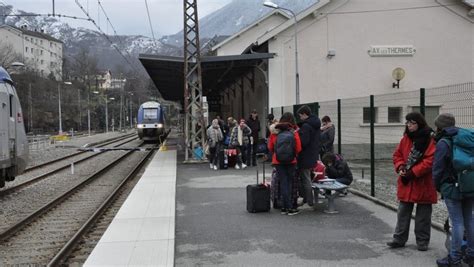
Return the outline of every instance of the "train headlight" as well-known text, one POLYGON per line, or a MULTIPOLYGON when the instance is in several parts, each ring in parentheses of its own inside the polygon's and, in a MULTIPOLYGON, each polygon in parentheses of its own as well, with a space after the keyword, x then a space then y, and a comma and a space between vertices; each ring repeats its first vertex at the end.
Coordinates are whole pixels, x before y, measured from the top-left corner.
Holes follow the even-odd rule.
POLYGON ((159 128, 163 128, 163 124, 160 123, 156 126, 159 128))
POLYGON ((144 128, 144 125, 142 124, 137 124, 137 128, 142 129, 140 128, 144 128))

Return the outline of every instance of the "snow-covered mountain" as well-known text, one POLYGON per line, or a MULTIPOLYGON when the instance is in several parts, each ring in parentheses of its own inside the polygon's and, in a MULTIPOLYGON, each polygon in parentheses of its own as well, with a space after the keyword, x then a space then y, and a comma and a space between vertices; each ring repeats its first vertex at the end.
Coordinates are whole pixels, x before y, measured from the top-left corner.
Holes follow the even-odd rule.
MULTIPOLYGON (((83 28, 73 28, 67 23, 53 17, 33 16, 0 16, 0 24, 7 24, 19 27, 25 24, 31 30, 42 30, 46 33, 64 42, 66 59, 78 53, 82 48, 86 48, 98 58, 100 68, 108 68, 112 69, 117 65, 125 65, 125 61, 118 55, 114 45, 121 50, 135 58, 141 53, 168 55, 182 55, 183 32, 181 31, 173 35, 163 37, 155 42, 150 37, 139 35, 109 36, 114 44, 110 43, 99 31, 83 28)), ((220 9, 200 19, 200 36, 202 45, 215 36, 231 35, 273 10, 262 5, 263 0, 234 0, 220 9)), ((292 10, 296 13, 301 12, 319 0, 273 0, 276 4, 292 10)), ((0 14, 16 15, 21 14, 33 14, 15 8, 0 1, 0 14)))
MULTIPOLYGON (((264 7, 263 4, 264 0, 234 0, 217 11, 216 11, 199 20, 200 39, 207 38, 211 38, 215 36, 230 35, 235 33, 272 11, 272 8, 264 7)), ((287 8, 293 11, 297 14, 305 9, 318 2, 318 0, 274 0, 272 1, 282 7, 287 8)), ((173 35, 161 37, 160 41, 165 44, 169 44, 175 46, 182 46, 183 40, 183 32, 181 31, 173 35)))

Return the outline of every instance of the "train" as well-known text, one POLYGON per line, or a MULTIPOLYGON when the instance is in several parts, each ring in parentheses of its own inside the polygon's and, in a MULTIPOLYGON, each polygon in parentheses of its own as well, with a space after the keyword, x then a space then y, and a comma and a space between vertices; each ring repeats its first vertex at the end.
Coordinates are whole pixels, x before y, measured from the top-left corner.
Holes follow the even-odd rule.
POLYGON ((0 67, 0 188, 4 187, 6 182, 13 181, 15 177, 23 173, 26 168, 29 158, 29 147, 23 120, 23 115, 19 100, 13 81, 7 71, 2 67, 0 67))
POLYGON ((153 101, 149 101, 144 103, 139 107, 137 119, 137 127, 138 135, 140 139, 146 142, 162 142, 165 138, 167 133, 166 114, 164 107, 160 103, 153 101))

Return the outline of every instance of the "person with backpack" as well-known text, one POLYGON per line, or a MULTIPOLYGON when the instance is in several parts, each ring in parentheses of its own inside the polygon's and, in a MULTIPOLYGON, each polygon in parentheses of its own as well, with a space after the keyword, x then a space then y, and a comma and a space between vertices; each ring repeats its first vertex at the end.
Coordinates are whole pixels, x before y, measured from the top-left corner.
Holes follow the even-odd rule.
POLYGON ((218 158, 220 148, 220 144, 223 140, 223 136, 219 123, 218 119, 214 119, 212 122, 211 126, 207 129, 207 133, 208 143, 210 153, 209 158, 210 164, 210 168, 216 170, 218 169, 217 165, 219 157, 218 158))
POLYGON ((310 206, 314 206, 314 200, 311 175, 311 171, 319 158, 320 144, 320 131, 321 123, 320 119, 312 114, 310 108, 306 105, 301 106, 297 112, 301 120, 302 120, 300 128, 298 131, 301 139, 302 150, 298 157, 298 171, 300 180, 302 185, 303 195, 303 203, 306 203, 310 206))
POLYGON ((436 261, 438 266, 462 266, 462 261, 471 266, 474 262, 474 218, 473 214, 474 200, 474 192, 467 189, 474 184, 472 161, 474 145, 474 131, 455 127, 455 119, 453 115, 448 113, 442 113, 435 120, 435 124, 437 128, 435 139, 437 142, 432 171, 434 183, 437 191, 441 193, 448 210, 449 217, 452 223, 452 229, 451 244, 449 254, 445 257, 436 261), (463 256, 461 248, 464 234, 467 240, 467 247, 463 256), (459 168, 459 165, 465 166, 468 168, 459 168))
POLYGON ((427 251, 431 233, 431 224, 432 204, 437 204, 437 196, 432 179, 432 164, 435 151, 435 144, 431 135, 433 130, 428 126, 424 117, 420 112, 410 112, 405 117, 406 121, 404 134, 393 154, 393 160, 395 172, 399 175, 397 183, 397 197, 399 201, 399 205, 397 215, 397 222, 392 241, 386 244, 391 248, 403 248, 408 240, 410 227, 411 217, 414 206, 416 203, 415 228, 415 232, 417 247, 418 251, 427 251))
POLYGON ((268 148, 272 155, 272 164, 275 166, 277 175, 280 183, 280 192, 282 201, 281 214, 294 215, 298 214, 299 210, 292 203, 291 195, 293 188, 293 184, 295 177, 296 166, 297 160, 297 156, 302 150, 300 138, 298 132, 295 130, 296 126, 294 117, 292 113, 287 112, 282 115, 279 122, 275 127, 275 133, 270 134, 270 139, 268 144, 268 148))

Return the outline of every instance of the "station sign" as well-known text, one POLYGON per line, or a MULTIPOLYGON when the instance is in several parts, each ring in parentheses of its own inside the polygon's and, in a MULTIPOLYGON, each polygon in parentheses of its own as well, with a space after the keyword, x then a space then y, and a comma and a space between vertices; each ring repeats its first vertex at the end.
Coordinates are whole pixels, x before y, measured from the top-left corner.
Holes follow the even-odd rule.
POLYGON ((412 45, 387 45, 383 46, 370 46, 370 48, 368 51, 369 56, 376 57, 383 57, 404 56, 412 56, 415 54, 416 50, 412 45))

